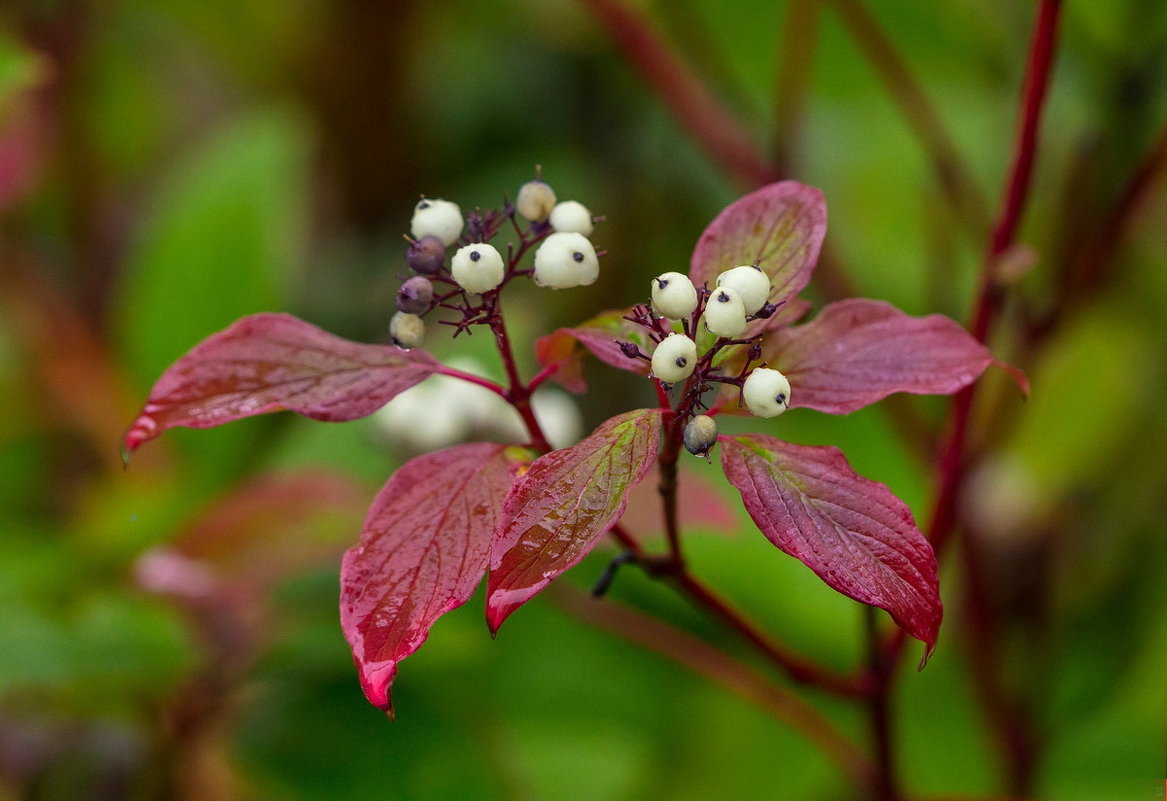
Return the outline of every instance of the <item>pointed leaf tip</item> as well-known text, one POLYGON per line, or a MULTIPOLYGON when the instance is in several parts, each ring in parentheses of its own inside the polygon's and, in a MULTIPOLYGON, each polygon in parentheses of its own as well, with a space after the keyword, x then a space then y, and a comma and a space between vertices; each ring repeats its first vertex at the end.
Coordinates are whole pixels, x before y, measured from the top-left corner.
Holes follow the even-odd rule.
POLYGON ((797 445, 757 434, 720 438, 722 461, 727 478, 740 491, 746 510, 768 540, 809 567, 830 587, 852 599, 885 609, 903 630, 925 643, 930 654, 936 642, 943 613, 935 554, 915 524, 910 511, 886 486, 857 475, 837 448, 797 445))
POLYGON ((424 350, 406 350, 393 346, 357 343, 338 337, 290 315, 266 313, 245 317, 228 328, 205 339, 166 370, 153 387, 149 400, 124 436, 123 447, 130 452, 172 427, 206 428, 265 413, 288 410, 322 421, 346 421, 368 416, 403 391, 437 371, 441 365, 424 350))
POLYGON ((463 604, 472 595, 485 573, 500 508, 526 450, 497 443, 482 442, 459 445, 410 460, 389 479, 369 509, 358 544, 345 553, 341 569, 341 624, 361 676, 362 687, 369 701, 380 709, 390 703, 389 690, 400 662, 421 647, 438 617, 463 604))
POLYGON ((576 446, 552 452, 537 459, 511 489, 501 512, 492 552, 487 591, 487 624, 495 633, 508 616, 559 575, 583 559, 625 511, 629 489, 644 479, 656 458, 659 444, 660 410, 635 410, 609 419, 576 446))

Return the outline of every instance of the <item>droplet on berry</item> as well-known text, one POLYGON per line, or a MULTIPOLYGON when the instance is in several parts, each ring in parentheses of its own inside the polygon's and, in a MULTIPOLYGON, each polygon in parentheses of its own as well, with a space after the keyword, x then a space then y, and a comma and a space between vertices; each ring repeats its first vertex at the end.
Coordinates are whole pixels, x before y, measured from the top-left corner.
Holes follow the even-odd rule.
POLYGON ((415 314, 403 312, 397 312, 390 320, 390 337, 395 345, 407 349, 419 346, 425 338, 425 324, 421 317, 415 314))
POLYGON ((716 443, 718 434, 717 424, 713 418, 707 415, 698 415, 691 419, 684 429, 683 435, 684 445, 689 452, 698 457, 707 457, 709 453, 716 443))

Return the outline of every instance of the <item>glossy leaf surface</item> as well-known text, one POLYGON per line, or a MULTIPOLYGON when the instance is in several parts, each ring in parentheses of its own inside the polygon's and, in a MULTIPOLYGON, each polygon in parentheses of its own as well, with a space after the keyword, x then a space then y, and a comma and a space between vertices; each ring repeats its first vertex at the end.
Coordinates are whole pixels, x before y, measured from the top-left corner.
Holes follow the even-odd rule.
POLYGON ((362 687, 368 700, 377 707, 392 712, 390 688, 400 661, 420 648, 437 618, 462 604, 472 595, 486 570, 499 510, 512 484, 513 474, 525 451, 496 443, 469 443, 418 457, 401 466, 379 493, 366 518, 359 543, 345 554, 341 570, 341 623, 360 673, 362 687))
POLYGON ((762 357, 784 373, 792 384, 791 405, 837 414, 852 412, 893 393, 952 394, 976 380, 993 360, 988 350, 957 323, 944 315, 910 317, 882 300, 850 299, 829 304, 808 324, 775 332, 766 341, 762 357))
POLYGON ((768 436, 754 434, 720 438, 722 464, 728 479, 739 490, 748 513, 769 541, 808 566, 830 587, 853 599, 887 610, 899 626, 925 643, 929 652, 934 648, 942 616, 936 561, 932 548, 915 525, 910 509, 885 486, 855 474, 838 448, 789 444, 768 436))
POLYGON ((764 187, 744 196, 728 206, 708 225, 698 240, 691 258, 690 277, 696 285, 706 284, 713 288, 718 274, 733 267, 758 262, 771 279, 770 302, 790 301, 807 285, 816 264, 826 231, 827 214, 825 201, 820 190, 792 181, 782 181, 764 187))
POLYGON ((487 620, 492 632, 496 631, 508 615, 536 594, 552 580, 585 557, 624 512, 630 487, 643 480, 654 462, 658 451, 660 414, 658 410, 634 410, 609 419, 576 446, 552 452, 536 460, 512 488, 503 507, 492 553, 487 595, 487 620))
POLYGON ((129 452, 173 426, 207 428, 251 416, 282 410, 294 411, 317 420, 349 421, 370 415, 401 392, 425 379, 441 366, 424 350, 404 350, 393 346, 356 343, 331 334, 290 315, 266 313, 246 317, 200 343, 165 371, 152 390, 149 400, 124 437, 125 448, 129 452))

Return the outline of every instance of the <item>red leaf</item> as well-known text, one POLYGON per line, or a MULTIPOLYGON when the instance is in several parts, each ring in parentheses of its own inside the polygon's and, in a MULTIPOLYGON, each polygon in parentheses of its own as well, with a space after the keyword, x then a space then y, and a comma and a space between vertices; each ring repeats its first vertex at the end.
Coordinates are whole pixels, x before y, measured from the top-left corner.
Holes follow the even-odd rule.
POLYGON ((765 435, 721 436, 722 466, 730 482, 740 490, 745 507, 764 535, 781 550, 805 563, 829 586, 848 597, 887 610, 899 626, 926 644, 929 653, 935 646, 942 614, 935 553, 915 524, 909 508, 884 485, 856 475, 839 449, 789 444, 765 435))
POLYGON ((840 415, 862 408, 892 393, 950 394, 975 381, 993 360, 988 350, 956 322, 939 314, 913 318, 881 300, 850 299, 829 304, 811 323, 773 333, 765 343, 763 357, 785 374, 791 383, 791 406, 811 408, 840 415))
POLYGON ((513 473, 520 460, 514 448, 494 443, 469 443, 417 457, 401 467, 381 490, 369 511, 358 543, 344 555, 341 571, 341 623, 357 664, 364 693, 372 704, 392 713, 390 688, 400 661, 420 648, 434 622, 444 613, 462 605, 473 593, 485 572, 499 512, 513 481, 513 473))
POLYGON ((487 594, 487 620, 492 632, 496 632, 506 617, 546 586, 553 579, 583 559, 624 512, 629 489, 644 478, 657 457, 660 410, 635 410, 609 419, 576 446, 552 452, 537 459, 511 489, 503 508, 492 552, 487 594))
POLYGON ((549 378, 573 394, 583 394, 588 390, 582 371, 582 354, 577 347, 578 340, 566 329, 561 328, 536 340, 535 345, 535 353, 538 364, 544 368, 557 364, 558 368, 549 378))
POLYGON ((718 274, 733 267, 758 262, 771 278, 772 289, 769 300, 775 303, 791 300, 807 285, 817 261, 826 230, 826 204, 820 191, 794 181, 782 181, 767 186, 748 194, 726 207, 706 228, 697 243, 691 258, 690 277, 698 287, 704 282, 713 287, 718 274))
POLYGON ((555 352, 561 356, 565 351, 564 338, 576 340, 600 360, 614 367, 647 376, 650 369, 649 361, 628 357, 620 350, 620 341, 635 342, 647 356, 651 349, 650 341, 644 329, 624 319, 624 315, 631 314, 631 309, 607 310, 573 328, 561 328, 539 340, 537 344, 537 353, 541 345, 545 353, 555 352))
POLYGON ((150 399, 123 438, 127 453, 172 427, 206 428, 273 411, 290 410, 318 420, 345 421, 366 417, 395 396, 434 373, 441 365, 423 350, 403 350, 394 346, 355 343, 336 336, 289 315, 268 313, 249 316, 201 342, 164 372, 151 391, 150 399))

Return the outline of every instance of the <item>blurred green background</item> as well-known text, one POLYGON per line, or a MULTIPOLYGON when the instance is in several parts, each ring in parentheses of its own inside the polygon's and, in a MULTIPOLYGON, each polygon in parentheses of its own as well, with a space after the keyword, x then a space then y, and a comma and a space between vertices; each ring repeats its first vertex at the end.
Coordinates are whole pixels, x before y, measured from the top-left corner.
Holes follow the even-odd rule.
MULTIPOLYGON (((121 468, 117 440, 162 370, 201 338, 254 311, 289 311, 350 339, 385 341, 412 203, 422 193, 491 208, 541 166, 562 199, 577 198, 607 218, 592 239, 609 253, 594 287, 557 293, 517 292, 509 309, 527 371, 534 336, 645 297, 650 276, 680 268, 707 220, 745 190, 686 132, 584 5, 566 0, 331 0, 5 0, 0 14, 0 799, 851 799, 857 795, 828 759, 796 731, 717 684, 577 618, 568 596, 535 600, 491 643, 478 598, 439 622, 425 647, 401 666, 393 724, 364 702, 337 619, 337 567, 379 485, 412 451, 369 420, 329 426, 281 414, 210 431, 174 431, 121 468)), ((1159 797, 1167 707, 1165 383, 1162 325, 1167 298, 1167 194, 1160 169, 1113 238, 1105 223, 1167 122, 1167 7, 1159 0, 1067 3, 1030 206, 1011 263, 1018 275, 993 348, 1028 371, 1033 393, 1025 403, 998 371, 983 382, 973 440, 977 460, 962 496, 962 522, 981 547, 975 565, 958 544, 943 572, 947 615, 938 653, 925 671, 902 674, 895 711, 903 783, 919 798, 1004 796, 1009 756, 994 720, 1015 713, 1035 750, 1032 797, 1121 801, 1159 797), (993 620, 999 708, 988 714, 976 620, 993 620), (969 566, 986 578, 970 593, 969 566)), ((866 5, 934 106, 973 179, 956 205, 947 200, 921 144, 840 2, 664 0, 633 3, 781 166, 783 174, 823 188, 830 208, 830 257, 854 293, 966 320, 985 239, 1009 165, 1034 4, 992 0, 871 2, 866 5)), ((692 567, 785 642, 841 670, 860 662, 861 611, 766 544, 739 513, 740 536, 691 528, 692 567)), ((763 425, 779 437, 843 447, 859 472, 890 485, 925 522, 932 498, 931 458, 949 400, 902 399, 838 419, 801 411, 763 425)), ((617 579, 611 601, 645 608, 751 662, 753 656, 667 589, 630 570, 617 579)), ((641 381, 591 362, 591 393, 578 401, 586 427, 649 398, 641 381)), ((855 710, 810 692, 807 698, 861 744, 867 731, 855 710)), ((485 336, 454 343, 431 333, 435 353, 474 357, 496 370, 485 336)), ((584 589, 601 573, 610 550, 577 567, 562 582, 584 589)), ((839 282, 810 288, 817 303, 841 294, 839 282)))

